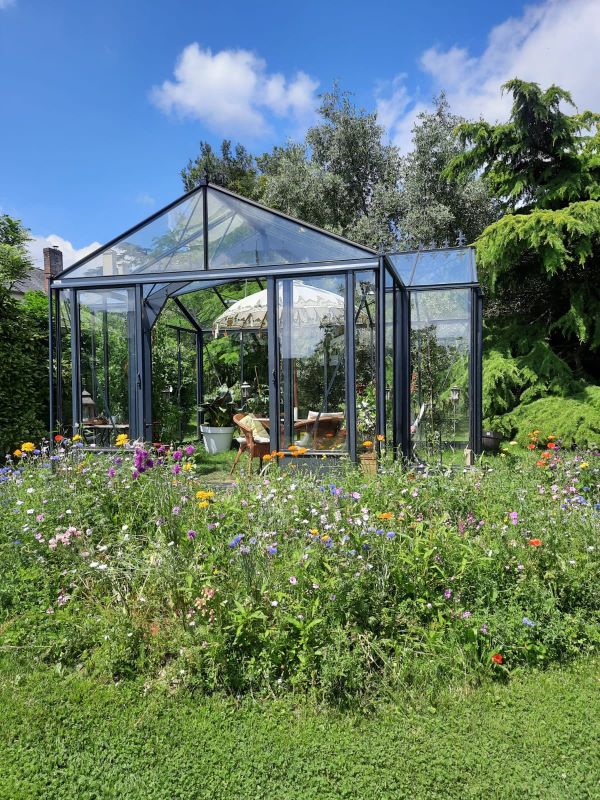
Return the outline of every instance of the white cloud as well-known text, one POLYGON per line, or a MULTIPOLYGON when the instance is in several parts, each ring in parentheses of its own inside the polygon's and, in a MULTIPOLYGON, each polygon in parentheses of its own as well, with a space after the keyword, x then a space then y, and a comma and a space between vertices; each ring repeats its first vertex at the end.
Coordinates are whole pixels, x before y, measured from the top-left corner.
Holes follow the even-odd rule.
MULTIPOLYGON (((600 40, 600 2, 596 0, 548 0, 540 4, 526 8, 521 16, 508 19, 490 30, 485 50, 479 55, 473 55, 464 48, 455 45, 445 50, 432 46, 421 55, 419 65, 428 83, 428 94, 433 95, 445 89, 452 111, 471 119, 484 118, 492 122, 505 119, 510 109, 510 97, 501 95, 500 87, 506 80, 515 77, 540 83, 544 88, 554 83, 570 91, 579 109, 600 107, 600 83, 597 79, 599 62, 598 47, 600 40)), ((405 149, 408 144, 407 129, 416 116, 415 109, 420 103, 415 99, 407 103, 403 76, 398 76, 388 97, 378 96, 378 105, 392 139, 405 149)))
POLYGON ((152 89, 151 99, 163 112, 200 120, 214 130, 225 135, 238 136, 243 134, 261 136, 270 130, 268 114, 291 120, 296 127, 305 127, 312 121, 317 103, 315 92, 319 84, 300 70, 290 79, 279 73, 268 74, 266 62, 248 50, 224 50, 214 53, 209 49, 202 49, 198 43, 192 43, 181 52, 175 68, 173 81, 167 80, 152 89))
POLYGON ((9 7, 15 3, 15 0, 0 0, 0 10, 3 10, 9 7))
POLYGON ((155 198, 146 192, 142 192, 137 195, 135 199, 136 203, 142 206, 149 207, 153 207, 156 203, 155 198))
POLYGON ((61 251, 63 255, 63 265, 65 269, 92 252, 100 246, 100 243, 96 242, 78 249, 73 246, 71 242, 54 234, 52 234, 46 237, 34 235, 28 244, 28 248, 34 265, 39 268, 43 268, 43 249, 46 247, 57 246, 61 251))

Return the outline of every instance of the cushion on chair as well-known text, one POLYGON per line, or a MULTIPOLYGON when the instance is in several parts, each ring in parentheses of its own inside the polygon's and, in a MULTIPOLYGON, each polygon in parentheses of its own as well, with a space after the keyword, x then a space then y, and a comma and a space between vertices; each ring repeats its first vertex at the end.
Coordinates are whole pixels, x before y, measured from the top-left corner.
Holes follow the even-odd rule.
POLYGON ((336 419, 343 420, 344 416, 344 412, 327 412, 321 413, 314 411, 309 410, 307 416, 308 420, 316 420, 318 416, 320 420, 325 420, 336 419))
POLYGON ((251 429, 253 433, 253 437, 256 442, 266 442, 270 441, 269 434, 261 422, 251 414, 248 414, 240 420, 240 424, 251 429))

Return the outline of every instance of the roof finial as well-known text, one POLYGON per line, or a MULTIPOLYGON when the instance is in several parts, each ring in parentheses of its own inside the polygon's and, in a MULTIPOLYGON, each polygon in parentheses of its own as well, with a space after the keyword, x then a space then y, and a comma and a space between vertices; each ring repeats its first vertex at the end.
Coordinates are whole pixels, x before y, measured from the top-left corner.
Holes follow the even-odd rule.
POLYGON ((460 229, 456 240, 456 245, 460 247, 464 246, 466 242, 466 237, 460 229))

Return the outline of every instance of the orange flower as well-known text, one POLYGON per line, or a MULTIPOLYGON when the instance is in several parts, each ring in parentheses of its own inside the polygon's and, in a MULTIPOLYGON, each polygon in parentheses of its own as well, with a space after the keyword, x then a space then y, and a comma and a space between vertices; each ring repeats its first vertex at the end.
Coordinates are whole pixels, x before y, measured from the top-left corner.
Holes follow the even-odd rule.
POLYGON ((54 441, 58 443, 59 443, 63 440, 63 436, 59 434, 58 434, 54 436, 54 441))
POLYGON ((389 520, 394 519, 394 514, 391 512, 379 512, 377 515, 379 519, 384 520, 389 520))
POLYGON ((382 434, 377 434, 376 439, 376 440, 380 442, 384 442, 385 440, 385 436, 382 434))
POLYGON ((542 545, 542 541, 537 538, 533 538, 528 540, 528 544, 533 547, 538 547, 542 545))
POLYGON ((549 441, 547 445, 548 450, 549 449, 553 449, 556 448, 556 443, 549 441))
POLYGON ((272 456, 268 454, 267 454, 263 456, 263 462, 268 462, 271 460, 272 456))
POLYGON ((369 448, 373 446, 373 441, 369 440, 365 440, 362 444, 364 447, 369 448))
POLYGON ((277 455, 281 458, 282 458, 288 455, 287 452, 283 451, 278 451, 277 455))
POLYGON ((298 449, 298 445, 292 444, 288 446, 288 450, 293 451, 298 449))
POLYGON ((536 449, 536 444, 532 443, 531 443, 526 447, 530 450, 532 450, 536 449))
POLYGON ((548 441, 551 441, 555 439, 557 437, 554 435, 548 435, 547 437, 548 441))
POLYGON ((545 467, 547 466, 547 462, 543 460, 538 460, 535 464, 539 467, 545 467))
POLYGON ((502 655, 499 653, 494 653, 491 657, 492 662, 498 665, 502 664, 504 660, 502 655))

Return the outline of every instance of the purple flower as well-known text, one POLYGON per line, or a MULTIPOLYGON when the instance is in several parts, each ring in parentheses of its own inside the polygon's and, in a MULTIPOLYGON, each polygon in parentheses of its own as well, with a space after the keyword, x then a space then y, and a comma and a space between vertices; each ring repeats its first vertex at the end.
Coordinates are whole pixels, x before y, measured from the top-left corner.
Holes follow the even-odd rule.
POLYGON ((488 627, 485 623, 481 626, 480 630, 482 634, 487 634, 488 632, 488 627))
POLYGON ((179 461, 181 460, 183 455, 182 451, 178 450, 176 450, 172 453, 172 457, 174 461, 179 461))
POLYGON ((271 555, 276 555, 278 551, 277 550, 277 546, 275 545, 269 545, 271 546, 267 547, 267 553, 271 555))
POLYGON ((472 612, 468 611, 464 611, 462 614, 462 618, 465 619, 467 619, 471 617, 472 616, 472 612))
POLYGON ((194 530, 190 529, 189 531, 188 529, 187 535, 190 540, 194 540, 196 538, 197 534, 198 533, 194 530))
POLYGON ((181 466, 177 463, 172 467, 172 471, 171 469, 173 475, 177 475, 181 470, 181 466))
POLYGON ((528 626, 526 627, 532 628, 536 626, 536 623, 527 617, 523 617, 522 621, 523 625, 528 626))
POLYGON ((193 455, 193 454, 195 451, 195 449, 193 445, 189 445, 185 447, 185 453, 189 456, 193 455))
POLYGON ((139 472, 138 470, 134 470, 132 473, 132 479, 134 480, 138 478, 140 473, 139 472))
POLYGON ((386 535, 388 539, 392 540, 395 536, 396 535, 394 531, 389 531, 386 535))
POLYGON ((116 471, 114 467, 110 467, 107 472, 108 477, 111 478, 115 477, 116 473, 116 471))
POLYGON ((181 509, 179 506, 175 506, 174 508, 173 506, 172 513, 174 515, 179 515, 181 511, 181 509))
POLYGON ((518 525, 519 517, 517 512, 513 511, 508 514, 510 522, 514 525, 518 525))
POLYGON ((118 465, 122 463, 122 457, 118 456, 117 455, 114 459, 114 464, 118 465))
POLYGON ((297 580, 296 576, 290 576, 289 579, 289 583, 293 585, 296 585, 298 581, 297 580))
POLYGON ((232 549, 238 546, 238 545, 244 537, 243 535, 237 535, 229 542, 228 547, 232 549))
POLYGON ((448 588, 444 591, 444 595, 445 599, 450 599, 452 596, 452 590, 448 588))

